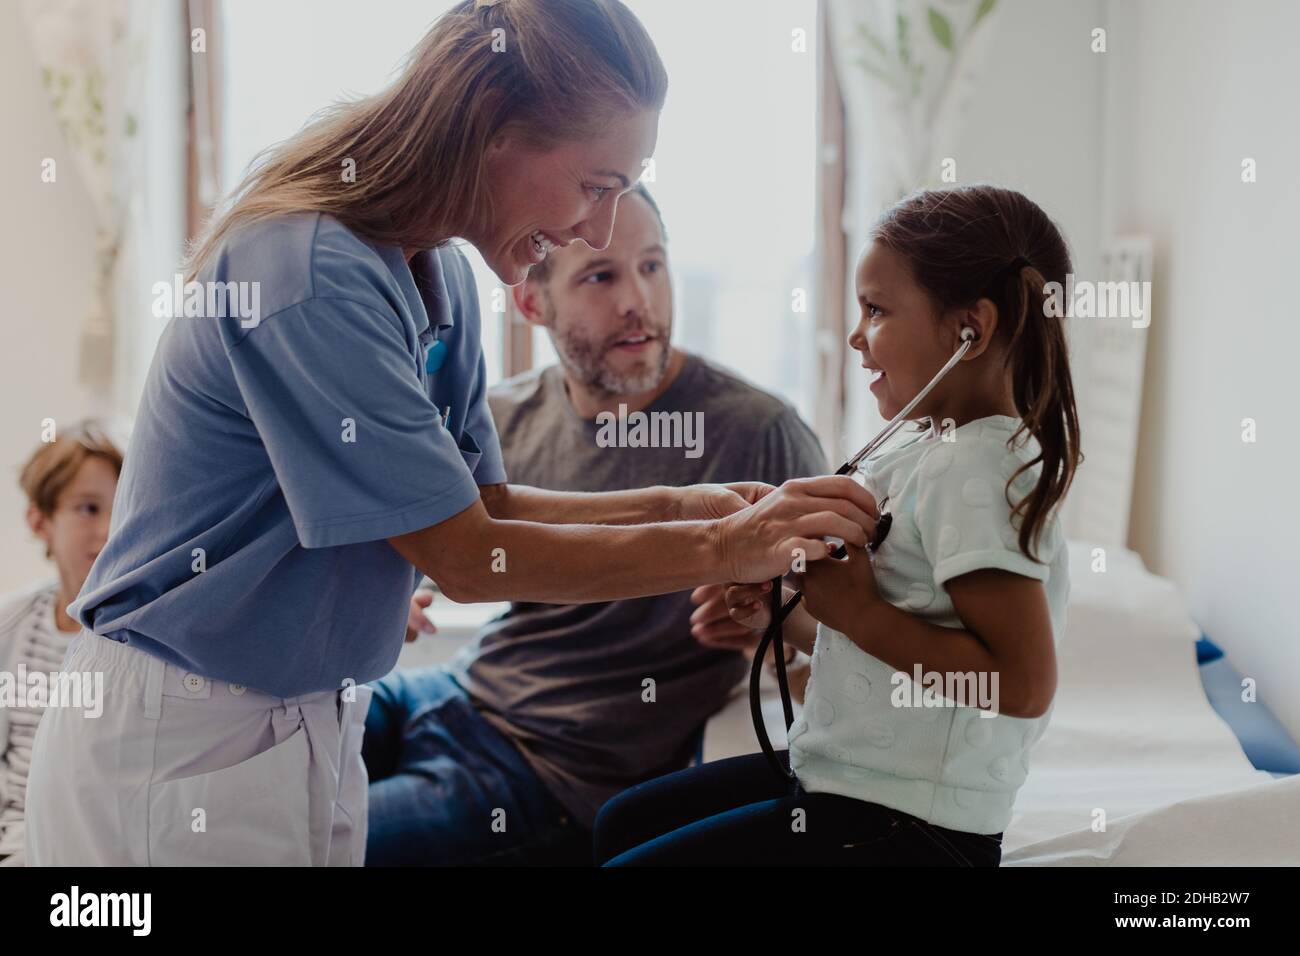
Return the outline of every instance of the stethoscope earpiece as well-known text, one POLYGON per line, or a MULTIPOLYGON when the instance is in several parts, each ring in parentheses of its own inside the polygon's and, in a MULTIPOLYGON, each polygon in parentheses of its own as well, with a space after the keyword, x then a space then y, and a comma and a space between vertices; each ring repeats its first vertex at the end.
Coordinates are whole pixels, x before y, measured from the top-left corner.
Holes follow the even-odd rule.
POLYGON ((970 327, 963 327, 960 333, 960 337, 963 342, 974 342, 978 336, 974 329, 970 327))

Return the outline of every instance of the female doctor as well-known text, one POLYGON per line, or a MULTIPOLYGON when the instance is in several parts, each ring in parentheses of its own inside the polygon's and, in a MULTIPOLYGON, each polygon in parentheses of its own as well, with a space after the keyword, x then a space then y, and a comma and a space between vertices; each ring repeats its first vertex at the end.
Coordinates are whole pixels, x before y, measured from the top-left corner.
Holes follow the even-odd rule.
POLYGON ((376 96, 336 108, 272 151, 237 190, 193 256, 192 275, 241 301, 216 315, 175 317, 164 332, 147 381, 117 497, 110 539, 70 611, 84 626, 64 670, 105 675, 101 717, 70 708, 47 709, 36 740, 27 798, 29 859, 36 864, 361 864, 364 851, 367 785, 359 747, 370 682, 392 669, 400 650, 411 594, 424 573, 455 601, 590 602, 665 593, 711 582, 767 580, 788 567, 795 548, 814 560, 826 556, 825 535, 864 545, 874 525, 875 502, 849 478, 823 477, 769 485, 699 486, 569 495, 508 485, 486 396, 478 307, 469 268, 449 238, 471 241, 504 284, 517 284, 551 249, 580 239, 598 250, 609 242, 617 202, 653 153, 667 76, 645 29, 617 0, 467 0, 436 22, 394 84, 376 96))

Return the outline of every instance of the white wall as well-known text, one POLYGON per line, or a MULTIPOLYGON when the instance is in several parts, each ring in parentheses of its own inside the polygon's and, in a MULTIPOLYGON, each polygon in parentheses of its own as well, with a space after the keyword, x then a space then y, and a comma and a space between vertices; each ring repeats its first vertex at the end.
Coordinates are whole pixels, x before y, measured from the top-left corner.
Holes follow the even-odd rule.
POLYGON ((28 43, 26 25, 17 3, 0 3, 0 84, 4 105, 4 148, 0 150, 0 190, 5 228, 0 231, 0 289, 4 290, 1 318, 4 345, 0 350, 0 543, 0 594, 52 573, 23 521, 27 501, 17 486, 18 469, 41 440, 41 420, 48 417, 67 422, 103 405, 108 396, 95 395, 77 384, 78 328, 93 302, 96 265, 93 211, 51 109, 28 43), (57 182, 41 183, 41 162, 47 156, 57 162, 57 182))
POLYGON ((1099 208, 1102 183, 1099 156, 1103 133, 1104 65, 1088 51, 1088 32, 1102 20, 1100 0, 1004 0, 979 94, 973 100, 955 157, 961 183, 986 182, 1019 190, 1040 205, 1063 231, 1071 250, 1077 274, 1095 274, 1101 238, 1099 208))
POLYGON ((1153 569, 1179 583, 1197 621, 1226 651, 1292 733, 1300 738, 1300 633, 1296 610, 1300 550, 1291 539, 1300 531, 1296 476, 1300 460, 1294 361, 1300 350, 1300 321, 1295 292, 1300 214, 1300 134, 1295 97, 1300 79, 1293 39, 1300 33, 1300 5, 1279 0, 1226 5, 1209 0, 1144 0, 1139 4, 1113 2, 1110 13, 1110 50, 1123 81, 1108 123, 1109 215, 1118 229, 1148 232, 1156 238, 1155 280, 1131 541, 1153 569), (1241 160, 1257 160, 1258 182, 1241 183, 1241 160), (1246 417, 1257 420, 1258 442, 1242 443, 1242 422, 1246 417))
MULTIPOLYGON (((1102 20, 1103 0, 1002 0, 985 64, 953 150, 958 184, 988 183, 1019 190, 1040 205, 1062 229, 1071 248, 1077 273, 1093 274, 1098 260, 1102 172, 1099 161, 1103 132, 1104 70, 1087 48, 1088 32, 1102 20)), ((883 425, 856 356, 848 356, 845 445, 850 455, 883 425)), ((850 277, 860 249, 850 249, 850 277)))

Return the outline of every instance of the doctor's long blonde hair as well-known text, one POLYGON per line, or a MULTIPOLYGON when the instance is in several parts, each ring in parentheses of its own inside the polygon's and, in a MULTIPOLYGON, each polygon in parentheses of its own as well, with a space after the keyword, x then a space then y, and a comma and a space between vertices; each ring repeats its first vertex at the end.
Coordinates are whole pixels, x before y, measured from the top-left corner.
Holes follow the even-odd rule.
POLYGON ((655 47, 639 21, 619 0, 464 0, 438 19, 409 57, 398 79, 378 94, 328 107, 295 135, 263 152, 191 249, 185 272, 193 280, 232 230, 279 214, 315 210, 332 216, 362 236, 405 249, 427 249, 492 215, 491 197, 483 187, 483 159, 491 139, 509 126, 538 148, 593 136, 619 114, 663 107, 668 79, 655 47))

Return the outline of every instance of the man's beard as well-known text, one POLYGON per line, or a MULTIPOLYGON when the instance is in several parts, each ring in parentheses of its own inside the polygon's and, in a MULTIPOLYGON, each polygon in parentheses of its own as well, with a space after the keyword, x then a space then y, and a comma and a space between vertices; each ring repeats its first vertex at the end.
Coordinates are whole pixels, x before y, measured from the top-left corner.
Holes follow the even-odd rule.
POLYGON ((559 331, 556 326, 553 309, 549 320, 552 343, 564 367, 582 384, 610 396, 639 394, 655 389, 662 381, 671 357, 668 327, 659 328, 644 322, 640 327, 645 334, 655 336, 650 348, 657 349, 658 355, 639 359, 628 369, 621 371, 610 368, 604 361, 614 347, 612 343, 629 334, 627 330, 601 343, 595 343, 569 330, 559 331))

